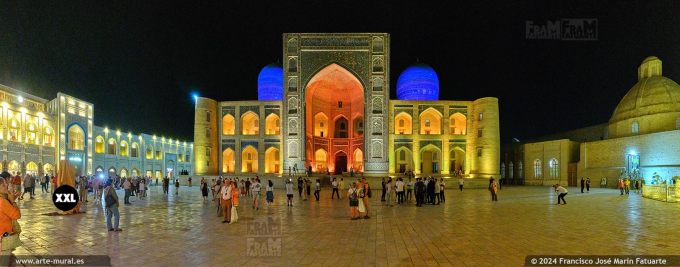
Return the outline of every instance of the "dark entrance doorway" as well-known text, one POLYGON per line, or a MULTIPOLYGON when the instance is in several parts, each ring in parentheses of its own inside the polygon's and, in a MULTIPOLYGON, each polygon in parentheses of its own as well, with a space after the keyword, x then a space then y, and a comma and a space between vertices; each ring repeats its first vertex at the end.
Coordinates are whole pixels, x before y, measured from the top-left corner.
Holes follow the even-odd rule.
POLYGON ((335 155, 335 174, 342 174, 343 172, 347 172, 347 156, 345 153, 341 152, 335 155))

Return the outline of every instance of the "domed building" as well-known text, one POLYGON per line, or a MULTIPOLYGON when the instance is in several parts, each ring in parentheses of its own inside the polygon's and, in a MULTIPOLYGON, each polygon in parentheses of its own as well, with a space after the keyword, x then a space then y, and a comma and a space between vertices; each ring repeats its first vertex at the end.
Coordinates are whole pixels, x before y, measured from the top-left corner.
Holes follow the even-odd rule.
POLYGON ((397 100, 439 100, 439 81, 438 76, 435 70, 426 64, 419 63, 409 67, 400 74, 397 83, 397 100))
POLYGON ((283 70, 281 66, 275 63, 264 66, 258 76, 258 101, 268 101, 277 100, 279 101, 283 99, 283 70))
POLYGON ((201 97, 197 98, 194 131, 196 158, 196 173, 200 175, 277 175, 299 173, 348 175, 353 174, 381 177, 411 172, 417 175, 470 178, 465 186, 481 185, 485 187, 489 176, 498 176, 500 142, 499 129, 498 98, 487 97, 471 100, 439 100, 440 87, 437 72, 426 64, 417 64, 407 67, 395 82, 390 80, 390 37, 388 33, 284 33, 283 38, 283 66, 267 65, 261 71, 258 78, 258 99, 250 101, 219 101, 201 97), (391 87, 396 85, 397 99, 390 99, 391 87))
MULTIPOLYGON (((659 186, 680 184, 680 86, 674 81, 662 75, 662 60, 654 56, 645 58, 637 70, 638 81, 624 96, 614 110, 610 120, 606 123, 541 138, 539 142, 525 143, 516 150, 520 156, 511 161, 506 160, 501 166, 501 175, 508 177, 515 175, 520 176, 526 184, 536 184, 551 185, 557 183, 567 183, 571 186, 579 186, 581 178, 590 178, 592 186, 617 187, 618 179, 631 179, 631 188, 637 180, 644 184, 643 196, 654 198, 666 198, 665 194, 655 195, 659 186), (525 166, 518 173, 508 166, 525 166)), ((680 201, 680 190, 676 190, 677 194, 669 197, 680 201)))

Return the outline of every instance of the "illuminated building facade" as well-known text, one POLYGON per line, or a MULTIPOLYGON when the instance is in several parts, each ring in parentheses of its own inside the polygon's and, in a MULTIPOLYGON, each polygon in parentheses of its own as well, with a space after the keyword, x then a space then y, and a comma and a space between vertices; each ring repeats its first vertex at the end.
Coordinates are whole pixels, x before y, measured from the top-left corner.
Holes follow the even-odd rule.
POLYGON ((448 175, 458 171, 473 178, 499 175, 499 132, 498 99, 490 97, 471 101, 439 101, 439 78, 432 68, 423 64, 413 65, 402 73, 397 84, 398 100, 389 100, 390 41, 388 33, 287 33, 282 36, 284 65, 278 69, 273 65, 265 66, 258 77, 258 101, 231 101, 221 102, 201 97, 197 98, 195 113, 195 172, 200 175, 237 174, 280 174, 294 167, 300 171, 310 168, 317 173, 342 173, 352 170, 370 175, 401 173, 410 170, 418 174, 448 175))
POLYGON ((186 170, 189 174, 193 174, 192 152, 194 144, 145 134, 136 135, 118 130, 110 130, 93 124, 93 104, 59 92, 54 100, 48 100, 22 92, 0 84, 0 100, 2 107, 0 118, 0 152, 2 156, 1 169, 14 174, 19 172, 40 175, 57 173, 58 160, 68 160, 75 168, 77 174, 113 174, 125 177, 136 175, 148 175, 156 178, 163 175, 178 176, 181 170, 186 170))
POLYGON ((557 183, 567 183, 573 186, 578 185, 582 177, 589 177, 593 186, 599 186, 605 177, 607 187, 615 187, 619 178, 644 179, 647 184, 661 182, 652 177, 658 175, 661 181, 669 181, 680 177, 680 86, 672 80, 662 75, 662 61, 655 57, 648 57, 642 62, 637 71, 638 82, 629 90, 616 107, 608 123, 575 130, 543 138, 538 142, 530 142, 517 147, 520 152, 504 159, 501 169, 504 177, 522 176, 526 184, 549 185, 557 183), (519 174, 516 166, 523 166, 519 174))

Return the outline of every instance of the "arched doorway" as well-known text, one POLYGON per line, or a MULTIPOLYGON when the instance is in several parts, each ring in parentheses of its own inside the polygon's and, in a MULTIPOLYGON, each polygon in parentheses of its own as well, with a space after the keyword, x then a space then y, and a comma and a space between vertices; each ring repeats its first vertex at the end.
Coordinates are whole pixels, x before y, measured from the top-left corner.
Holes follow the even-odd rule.
POLYGON ((352 167, 355 172, 363 172, 363 153, 360 149, 356 148, 353 154, 353 162, 352 167))
POLYGON ((14 160, 13 160, 8 163, 8 172, 13 175, 15 175, 21 171, 21 168, 18 162, 14 160))
MULTIPOLYGON (((347 153, 351 153, 355 149, 364 150, 364 141, 363 137, 364 129, 363 117, 364 113, 364 87, 358 78, 348 70, 337 64, 331 64, 323 68, 310 79, 306 86, 305 97, 305 115, 306 125, 313 125, 313 127, 306 127, 306 150, 309 155, 313 153, 314 157, 306 157, 306 164, 312 166, 313 170, 320 172, 328 171, 337 173, 347 171, 349 159, 347 153), (340 151, 347 151, 349 152, 336 153, 340 151), (349 118, 353 118, 350 124, 349 118), (337 160, 338 156, 343 158, 337 160)), ((351 165, 360 165, 363 170, 363 155, 360 162, 353 160, 351 165)))
POLYGON ((235 171, 235 166, 234 151, 230 148, 228 148, 223 151, 222 156, 222 172, 225 173, 234 173, 235 171))
POLYGON ((431 144, 429 144, 421 149, 421 174, 432 174, 439 173, 440 159, 441 154, 439 148, 431 144))
POLYGON ((337 152, 334 158, 335 159, 334 164, 334 169, 335 174, 342 174, 343 172, 347 172, 347 163, 348 161, 346 152, 340 151, 338 152, 337 152))
POLYGON ((52 164, 47 163, 43 165, 43 169, 44 173, 51 176, 54 175, 54 168, 52 164))
POLYGON ((403 146, 395 150, 396 171, 399 173, 403 173, 407 171, 414 171, 412 151, 406 147, 403 146))
POLYGON ((279 149, 278 149, 274 147, 271 147, 266 150, 265 155, 265 173, 279 173, 280 169, 280 165, 279 160, 280 162, 280 156, 279 149))
POLYGON ((464 171, 465 161, 465 151, 464 151, 460 148, 456 147, 450 151, 450 163, 449 170, 451 174, 454 174, 461 171, 464 171))
POLYGON ((257 173, 258 171, 258 153, 256 149, 252 146, 248 145, 242 152, 242 172, 245 173, 257 173))
POLYGON ((26 166, 26 173, 34 176, 38 174, 38 165, 34 162, 29 162, 26 166))

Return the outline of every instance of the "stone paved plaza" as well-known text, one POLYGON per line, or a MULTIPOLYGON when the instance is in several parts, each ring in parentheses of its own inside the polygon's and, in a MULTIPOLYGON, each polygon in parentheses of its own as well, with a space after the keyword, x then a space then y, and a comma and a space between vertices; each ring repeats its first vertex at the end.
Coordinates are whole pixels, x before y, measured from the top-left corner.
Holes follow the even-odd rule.
MULTIPOLYGON (((121 227, 125 230, 119 233, 107 232, 102 208, 89 203, 86 214, 70 216, 47 216, 42 214, 55 211, 48 194, 38 194, 37 200, 21 200, 22 215, 21 221, 23 246, 15 250, 14 254, 68 254, 85 255, 110 254, 113 266, 263 266, 407 266, 521 266, 527 254, 677 254, 680 240, 676 225, 680 218, 680 205, 644 199, 637 195, 619 196, 618 191, 598 188, 587 194, 577 193, 577 188, 570 188, 567 205, 555 205, 556 197, 549 187, 504 187, 499 194, 499 202, 491 203, 486 189, 446 190, 446 204, 417 208, 413 205, 387 207, 381 204, 377 189, 371 201, 371 219, 352 221, 348 218, 347 200, 331 200, 329 188, 322 189, 320 202, 302 201, 296 195, 292 209, 286 206, 282 190, 277 188, 275 205, 255 212, 246 198, 241 198, 240 222, 230 225, 221 223, 212 202, 202 202, 198 187, 181 187, 179 195, 162 195, 160 187, 152 186, 147 200, 134 199, 133 205, 121 207, 121 227), (247 226, 269 218, 279 223, 282 232, 269 237, 281 241, 281 256, 248 256, 247 237, 264 238, 258 232, 248 233, 247 226)), ((118 191, 122 203, 123 191, 118 191)))

